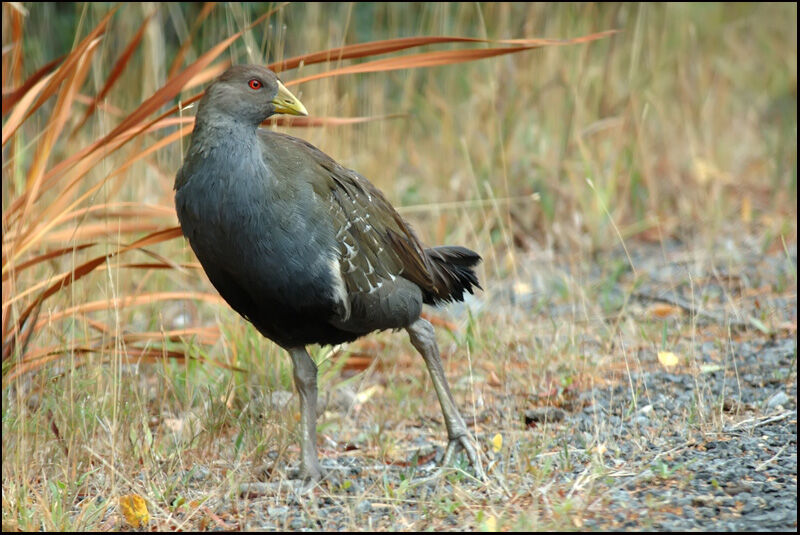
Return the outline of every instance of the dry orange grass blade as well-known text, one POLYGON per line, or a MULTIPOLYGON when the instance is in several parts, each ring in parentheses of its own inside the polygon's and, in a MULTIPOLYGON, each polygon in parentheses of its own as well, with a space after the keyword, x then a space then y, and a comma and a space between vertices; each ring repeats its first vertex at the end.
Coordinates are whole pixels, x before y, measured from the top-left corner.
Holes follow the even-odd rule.
POLYGON ((183 89, 186 83, 202 70, 240 36, 241 31, 217 44, 209 51, 204 54, 194 63, 168 81, 150 97, 147 99, 108 134, 93 144, 90 149, 91 152, 97 150, 126 131, 136 128, 153 113, 178 95, 183 89))
POLYGON ((303 55, 272 63, 267 67, 277 72, 293 69, 301 65, 307 65, 329 61, 335 61, 373 56, 427 45, 460 42, 486 42, 485 40, 469 38, 432 36, 399 38, 343 46, 322 51, 303 55))
MULTIPOLYGON (((43 235, 41 240, 37 241, 37 245, 64 243, 74 240, 78 242, 85 240, 104 238, 112 238, 118 234, 125 235, 131 235, 136 233, 149 232, 153 232, 161 228, 161 224, 155 221, 133 221, 123 222, 103 221, 92 223, 84 222, 74 228, 67 228, 59 230, 51 230, 43 235)), ((67 214, 68 218, 73 214, 67 214)))
POLYGON ((2 129, 2 145, 4 146, 14 133, 29 115, 30 107, 54 76, 54 73, 50 73, 39 80, 26 90, 25 94, 20 96, 11 114, 2 129))
MULTIPOLYGON (((73 211, 62 212, 51 218, 46 232, 42 234, 36 245, 40 245, 50 242, 79 242, 86 237, 120 233, 147 232, 153 232, 159 225, 156 220, 163 217, 170 218, 175 218, 174 207, 168 206, 149 205, 127 202, 129 203, 104 203, 78 208, 73 211), (66 229, 54 230, 57 226, 75 221, 75 226, 66 229), (94 222, 85 222, 86 218, 94 220, 94 222)), ((122 172, 118 169, 114 174, 122 172)))
POLYGON ((6 128, 3 129, 3 135, 2 144, 5 145, 8 139, 24 121, 52 96, 55 94, 64 80, 75 77, 75 72, 76 66, 80 60, 85 54, 90 46, 96 46, 95 41, 104 33, 109 21, 117 9, 116 7, 111 9, 92 31, 67 55, 64 61, 53 74, 49 81, 36 102, 27 112, 21 120, 6 132, 6 128))
POLYGON ((3 7, 6 12, 3 19, 10 19, 12 45, 10 54, 6 55, 6 50, 3 51, 2 76, 3 81, 11 80, 13 77, 13 83, 18 86, 22 70, 22 65, 23 23, 25 15, 27 14, 20 3, 3 3, 3 7))
MULTIPOLYGON (((198 269, 192 264, 181 265, 160 257, 159 255, 142 248, 141 252, 149 255, 155 257, 158 262, 152 263, 131 263, 101 264, 94 268, 98 270, 111 269, 172 269, 182 271, 189 269, 198 269)), ((20 301, 50 285, 52 280, 57 279, 63 279, 69 276, 72 272, 71 270, 53 275, 49 278, 30 285, 23 290, 16 292, 2 302, 4 310, 10 306, 20 301)))
POLYGON ((123 263, 117 264, 111 267, 140 269, 176 269, 176 266, 182 269, 193 268, 196 266, 189 264, 176 264, 172 262, 162 261, 164 262, 150 263, 123 263))
POLYGON ((202 71, 215 59, 222 53, 247 30, 260 23, 277 11, 278 7, 265 13, 244 29, 223 40, 201 56, 192 64, 169 80, 149 98, 144 102, 105 137, 95 143, 95 150, 109 140, 140 123, 162 106, 177 96, 188 82, 202 71))
POLYGON ((423 36, 415 37, 397 38, 343 46, 322 51, 303 55, 272 63, 267 67, 276 72, 292 69, 302 65, 309 65, 317 63, 374 56, 422 46, 451 43, 487 43, 530 46, 546 46, 577 43, 586 38, 579 38, 566 42, 562 40, 548 39, 527 39, 491 40, 476 38, 445 36, 423 36))
POLYGON ((183 42, 174 59, 168 72, 167 79, 172 78, 180 68, 183 63, 183 60, 193 41, 195 35, 202 23, 218 4, 215 2, 206 2, 203 7, 200 13, 193 23, 188 36, 183 42))
MULTIPOLYGON (((52 151, 65 125, 71 114, 72 105, 78 89, 82 84, 88 74, 92 54, 97 48, 100 40, 94 40, 85 48, 85 53, 78 58, 71 76, 66 78, 59 94, 52 113, 45 131, 39 140, 27 175, 25 192, 19 198, 24 200, 19 221, 23 224, 27 223, 31 208, 36 199, 39 195, 45 170, 52 151)), ((26 233, 22 232, 17 240, 22 238, 26 233)))
MULTIPOLYGON (((111 360, 112 356, 105 356, 118 350, 114 345, 119 340, 113 339, 105 340, 105 344, 94 347, 79 345, 69 347, 55 346, 40 349, 28 354, 23 361, 14 364, 3 378, 3 388, 7 387, 22 375, 35 371, 50 363, 61 359, 67 354, 83 357, 97 353, 104 355, 104 360, 111 360)), ((124 352, 118 356, 127 364, 150 363, 159 362, 166 358, 176 360, 184 360, 189 359, 204 363, 208 363, 221 368, 242 373, 247 373, 243 369, 221 361, 190 355, 186 352, 157 346, 138 347, 132 346, 126 346, 124 352)), ((76 358, 74 365, 78 367, 86 364, 84 359, 76 358)))
MULTIPOLYGON (((4 235, 4 243, 13 242, 18 243, 3 260, 3 274, 8 271, 12 263, 22 256, 28 249, 47 241, 55 241, 53 235, 49 235, 53 228, 70 218, 71 211, 93 195, 111 179, 120 175, 137 161, 176 141, 181 137, 189 134, 192 129, 185 129, 173 133, 163 138, 144 150, 137 152, 123 164, 98 183, 89 188, 76 199, 72 200, 67 194, 82 183, 82 178, 108 153, 86 153, 83 158, 71 171, 71 182, 61 189, 58 197, 40 213, 40 217, 27 230, 23 230, 26 240, 17 240, 18 232, 10 231, 4 235)), ((175 118, 148 125, 143 131, 152 131, 177 124, 191 123, 193 118, 175 118)), ((131 138, 138 135, 139 131, 129 131, 118 138, 113 146, 107 148, 107 152, 112 152, 131 138)), ((48 173, 44 180, 45 186, 57 176, 48 173)), ((74 237, 68 232, 57 237, 59 240, 74 237)), ((140 229, 142 230, 152 230, 153 226, 140 229)), ((76 231, 86 234, 87 230, 76 231)))
MULTIPOLYGON (((96 104, 96 109, 107 113, 109 116, 118 118, 123 116, 125 114, 123 110, 106 101, 101 101, 96 104)), ((75 99, 78 103, 90 106, 95 102, 94 98, 81 93, 77 94, 75 99)))
POLYGON ((566 40, 532 39, 517 39, 505 41, 490 41, 466 39, 471 42, 483 42, 490 43, 494 42, 507 43, 515 46, 510 46, 476 49, 465 49, 429 52, 389 58, 382 59, 336 69, 288 81, 285 85, 289 86, 319 79, 348 74, 381 72, 424 67, 430 67, 454 64, 520 52, 548 46, 560 46, 588 42, 603 38, 613 34, 616 30, 612 30, 566 40))
POLYGON ((115 265, 109 264, 109 269, 122 268, 149 269, 172 269, 184 273, 189 270, 199 269, 199 264, 191 263, 180 264, 167 257, 165 257, 146 248, 141 248, 139 251, 155 260, 155 263, 119 263, 115 265))
POLYGON ((191 328, 177 329, 162 331, 158 331, 131 333, 125 333, 124 337, 126 342, 157 342, 166 340, 175 342, 187 337, 194 337, 201 343, 205 345, 212 345, 218 341, 221 336, 220 328, 214 327, 193 327, 191 328))
MULTIPOLYGON (((184 88, 186 90, 202 85, 213 80, 225 71, 231 64, 230 60, 226 59, 215 64, 204 70, 188 81, 184 88)), ((204 93, 204 91, 197 95, 182 103, 184 105, 199 99, 204 93)))
MULTIPOLYGON (((86 198, 85 194, 66 209, 64 207, 69 198, 63 194, 42 212, 40 219, 44 222, 33 236, 32 243, 27 242, 12 254, 3 259, 3 279, 7 276, 8 271, 14 264, 9 260, 16 260, 32 245, 38 246, 48 242, 75 241, 90 235, 97 235, 96 230, 90 230, 92 223, 85 224, 81 221, 76 221, 76 228, 53 231, 56 227, 73 220, 81 220, 87 217, 97 220, 124 219, 141 219, 129 231, 154 231, 152 219, 159 217, 174 217, 174 208, 136 203, 102 203, 86 207, 74 208, 86 198), (81 229, 78 225, 84 225, 81 229)), ((119 174, 136 161, 172 141, 172 137, 161 140, 144 151, 137 153, 127 162, 107 176, 99 185, 95 185, 90 191, 91 194, 111 178, 119 174)), ((17 232, 9 231, 4 237, 7 242, 13 242, 17 236, 17 232)), ((68 190, 76 184, 72 183, 64 190, 68 190)), ((123 226, 113 227, 121 231, 123 226)), ((106 225, 111 225, 115 222, 107 222, 106 225)), ((98 222, 93 227, 97 228, 98 222)))
POLYGON ((113 309, 120 309, 143 305, 147 305, 162 301, 177 301, 182 300, 201 301, 214 304, 225 304, 224 300, 217 294, 198 292, 154 292, 86 302, 55 312, 50 313, 47 318, 40 320, 36 328, 41 328, 48 322, 53 322, 76 315, 80 315, 113 309))
MULTIPOLYGON (((25 190, 11 205, 5 215, 7 228, 10 227, 8 218, 17 208, 21 210, 16 222, 15 231, 7 233, 4 237, 4 247, 8 241, 12 253, 9 257, 16 260, 20 244, 36 227, 38 219, 27 217, 42 188, 44 172, 53 149, 71 113, 71 109, 78 89, 88 75, 91 57, 99 44, 99 39, 95 39, 80 48, 82 55, 71 56, 60 69, 42 80, 35 88, 44 82, 44 91, 39 97, 38 101, 46 100, 47 88, 59 87, 53 83, 65 66, 70 64, 74 67, 68 75, 61 76, 63 82, 47 126, 38 141, 27 175, 25 190), (9 240, 9 235, 15 237, 9 240)), ((101 26, 97 26, 92 34, 100 31, 101 26)), ((4 271, 6 270, 8 259, 4 259, 4 271)), ((30 109, 25 115, 30 115, 30 109)))
POLYGON ((144 204, 136 202, 108 202, 81 208, 73 213, 73 217, 79 217, 85 214, 98 218, 134 218, 155 217, 164 216, 169 217, 175 214, 173 207, 169 207, 157 205, 144 204))
MULTIPOLYGON (((67 194, 71 188, 80 182, 80 175, 48 206, 39 214, 39 218, 31 223, 30 227, 19 232, 10 231, 6 233, 5 241, 19 243, 14 247, 9 247, 10 252, 3 260, 3 273, 8 272, 19 258, 30 249, 49 241, 53 241, 52 229, 71 218, 72 211, 83 202, 92 196, 112 178, 114 173, 91 187, 75 200, 71 200, 67 194)), ((68 240, 73 237, 72 231, 66 230, 57 238, 61 240, 68 240)), ((90 231, 83 230, 79 232, 85 234, 90 231)), ((92 166, 86 166, 86 173, 92 166)))
MULTIPOLYGON (((218 360, 205 358, 206 357, 190 355, 182 351, 173 350, 157 347, 148 347, 144 348, 132 347, 127 348, 125 357, 131 364, 139 362, 147 362, 152 363, 161 361, 165 358, 183 360, 188 359, 195 360, 202 363, 208 363, 221 368, 242 373, 247 373, 247 370, 232 365, 218 360)), ((108 347, 99 350, 103 352, 108 352, 113 348, 108 347)))
MULTIPOLYGON (((51 313, 43 320, 38 319, 41 301, 36 302, 32 317, 24 331, 20 329, 9 329, 9 334, 4 336, 3 357, 4 362, 11 356, 19 340, 23 341, 19 345, 24 348, 32 333, 41 331, 46 325, 51 325, 60 320, 77 316, 84 316, 88 313, 112 309, 119 309, 141 305, 149 305, 159 301, 189 300, 196 301, 203 301, 215 304, 220 304, 224 302, 218 295, 198 292, 156 292, 83 303, 58 312, 51 313)), ((92 321, 92 325, 96 327, 100 326, 98 322, 92 321)), ((28 360, 27 354, 20 359, 24 361, 28 360)), ((101 326, 101 330, 106 331, 101 326)))
MULTIPOLYGON (((145 349, 127 345, 142 342, 153 342, 176 341, 186 337, 196 337, 202 345, 213 345, 220 337, 219 329, 215 327, 199 327, 155 332, 125 333, 109 340, 108 336, 94 340, 105 344, 93 344, 92 348, 77 346, 71 348, 58 346, 41 349, 25 354, 20 361, 14 363, 5 377, 6 384, 23 373, 30 372, 73 351, 80 353, 93 352, 113 352, 119 340, 126 344, 126 358, 134 354, 138 358, 143 356, 152 357, 186 358, 184 352, 170 351, 165 355, 163 351, 157 347, 149 346, 145 349)), ((84 303, 60 312, 51 314, 44 320, 36 321, 34 326, 27 332, 35 332, 59 320, 81 316, 97 330, 107 335, 115 331, 100 322, 86 318, 84 314, 115 308, 123 308, 141 305, 149 305, 155 302, 169 300, 202 300, 218 304, 222 300, 217 295, 193 292, 158 292, 115 299, 84 303)), ((242 370, 223 362, 199 357, 190 357, 234 371, 242 370)))
POLYGON ((103 100, 119 78, 127 65, 142 39, 150 21, 157 11, 153 11, 150 15, 146 16, 139 29, 118 59, 107 78, 104 85, 84 114, 82 118, 72 130, 72 136, 80 129, 94 112, 99 102, 103 100))
POLYGON ((382 59, 349 66, 288 81, 285 85, 290 86, 325 78, 350 74, 382 72, 415 68, 440 66, 472 61, 497 56, 515 53, 540 47, 540 45, 531 45, 531 46, 478 49, 439 51, 382 59))
MULTIPOLYGON (((131 250, 141 248, 172 239, 182 235, 180 227, 172 227, 146 236, 127 246, 121 248, 113 252, 93 259, 80 265, 44 290, 20 315, 15 323, 3 333, 3 339, 8 342, 3 348, 3 360, 7 359, 14 350, 14 341, 32 313, 48 298, 88 274, 110 258, 131 250)), ((3 313, 7 319, 8 309, 4 303, 3 313)))
MULTIPOLYGON (((54 259, 64 255, 79 251, 97 244, 93 243, 86 243, 69 247, 53 250, 16 265, 14 265, 14 274, 17 275, 26 269, 46 261, 54 259)), ((2 276, 2 280, 6 280, 9 276, 9 272, 4 272, 2 276)))
MULTIPOLYGON (((167 118, 161 117, 148 123, 142 127, 138 126, 120 134, 101 152, 85 151, 81 153, 76 165, 72 168, 71 181, 63 190, 68 191, 81 183, 83 176, 96 166, 98 162, 124 145, 130 140, 143 133, 151 133, 155 131, 177 125, 193 125, 193 118, 167 118)), ((185 129, 168 135, 147 148, 136 153, 123 164, 108 175, 106 180, 119 175, 136 162, 190 133, 191 129, 185 129)), ((45 183, 50 184, 60 177, 54 169, 45 176, 45 183)), ((48 216, 53 216, 53 209, 48 216)))
MULTIPOLYGON (((2 104, 2 115, 5 116, 9 110, 17 104, 28 92, 36 84, 53 70, 55 66, 62 62, 65 56, 63 55, 48 63, 38 70, 16 89, 3 93, 2 104)), ((5 139, 5 134, 2 138, 5 139)))
MULTIPOLYGON (((161 140, 143 152, 137 153, 131 159, 90 189, 67 207, 63 208, 69 198, 63 194, 45 209, 41 218, 42 222, 30 239, 24 243, 9 257, 4 259, 3 274, 4 278, 13 264, 10 260, 16 260, 31 247, 53 242, 79 241, 83 239, 117 233, 152 232, 161 225, 152 218, 163 217, 174 218, 174 208, 130 203, 103 203, 87 207, 76 208, 83 201, 112 178, 118 175, 137 160, 180 137, 174 134, 161 140), (76 227, 56 230, 59 226, 74 220, 76 227), (113 206, 135 206, 136 210, 114 210, 113 206), (98 221, 91 223, 83 221, 86 215, 98 221), (114 221, 124 219, 131 220, 140 219, 126 222, 114 221)), ((5 238, 12 242, 17 235, 13 232, 8 232, 5 238)), ((73 183, 65 189, 71 189, 73 183)))
MULTIPOLYGON (((131 340, 140 341, 161 341, 165 340, 174 341, 178 341, 185 337, 196 337, 199 341, 210 344, 215 343, 221 335, 221 330, 217 327, 214 326, 210 327, 191 327, 180 329, 175 329, 164 331, 156 331, 137 333, 125 333, 131 340)), ((83 320, 95 331, 111 336, 117 329, 113 326, 87 316, 83 316, 83 320)))
MULTIPOLYGON (((362 58, 426 45, 459 42, 484 43, 490 41, 474 38, 428 36, 424 37, 416 37, 392 39, 344 46, 295 57, 267 65, 267 67, 277 72, 293 69, 301 65, 308 65, 327 61, 362 58)), ((201 85, 212 80, 227 69, 230 64, 229 60, 218 64, 216 64, 198 75, 185 85, 185 89, 201 85)), ((186 105, 200 99, 203 93, 202 93, 182 103, 186 105)), ((297 120, 292 126, 312 126, 304 124, 306 121, 297 120)), ((497 41, 502 43, 519 44, 513 41, 497 41)), ((313 126, 318 126, 330 124, 323 122, 313 126)), ((337 124, 352 124, 354 123, 338 122, 337 124)))
POLYGON ((406 117, 408 114, 386 114, 388 115, 355 117, 274 117, 261 124, 291 127, 309 127, 350 125, 390 119, 406 117))

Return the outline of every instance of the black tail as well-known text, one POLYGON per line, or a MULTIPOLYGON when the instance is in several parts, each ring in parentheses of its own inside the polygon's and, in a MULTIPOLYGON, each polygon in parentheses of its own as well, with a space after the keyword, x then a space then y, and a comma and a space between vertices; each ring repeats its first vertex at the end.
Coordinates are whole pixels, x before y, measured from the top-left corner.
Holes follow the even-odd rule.
POLYGON ((472 268, 481 261, 480 255, 466 248, 457 246, 442 246, 426 249, 425 253, 431 265, 434 283, 434 292, 425 292, 423 300, 427 304, 437 304, 452 301, 463 301, 465 290, 472 295, 474 286, 481 289, 477 276, 472 268))

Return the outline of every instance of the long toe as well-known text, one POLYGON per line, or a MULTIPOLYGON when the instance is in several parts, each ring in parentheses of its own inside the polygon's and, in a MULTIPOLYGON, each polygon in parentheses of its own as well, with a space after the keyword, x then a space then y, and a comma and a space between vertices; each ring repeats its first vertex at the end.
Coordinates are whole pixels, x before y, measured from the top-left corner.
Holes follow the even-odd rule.
POLYGON ((463 449, 467 455, 477 478, 482 481, 486 480, 479 455, 472 443, 469 439, 467 435, 462 435, 458 438, 450 439, 445 454, 443 462, 443 466, 451 466, 453 462, 456 453, 463 449))
POLYGON ((340 487, 342 483, 341 471, 335 467, 322 467, 318 462, 292 471, 289 475, 290 479, 299 480, 302 484, 302 488, 304 492, 314 489, 319 483, 331 489, 340 487))
POLYGON ((311 469, 302 466, 297 468, 288 470, 287 474, 290 485, 294 487, 295 491, 305 494, 314 489, 326 476, 326 471, 319 466, 311 469))
POLYGON ((307 467, 301 471, 301 477, 307 482, 311 484, 315 484, 319 482, 324 479, 327 475, 327 471, 322 468, 319 464, 312 467, 307 467))
POLYGON ((328 472, 317 463, 314 464, 302 465, 293 469, 288 470, 287 477, 292 480, 301 480, 307 483, 313 484, 317 483, 325 478, 328 472))

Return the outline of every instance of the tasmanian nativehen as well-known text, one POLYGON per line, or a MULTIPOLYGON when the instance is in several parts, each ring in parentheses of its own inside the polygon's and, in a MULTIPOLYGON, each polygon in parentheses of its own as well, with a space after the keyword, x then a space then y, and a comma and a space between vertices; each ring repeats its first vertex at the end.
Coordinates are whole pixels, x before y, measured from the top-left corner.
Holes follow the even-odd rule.
POLYGON ((344 167, 309 143, 291 136, 258 128, 272 114, 308 115, 304 106, 268 69, 253 65, 237 65, 228 69, 208 87, 198 109, 191 142, 175 181, 177 213, 183 232, 213 285, 232 308, 255 326, 259 332, 288 351, 292 359, 294 381, 300 396, 302 436, 301 467, 304 477, 317 481, 324 475, 316 453, 317 367, 305 348, 308 344, 340 344, 378 330, 404 328, 426 363, 444 415, 449 441, 444 461, 450 464, 455 453, 463 447, 476 473, 483 477, 479 456, 470 439, 446 381, 432 325, 420 316, 423 305, 463 300, 464 293, 480 287, 473 268, 481 259, 477 253, 462 247, 425 247, 380 191, 361 175, 344 167))

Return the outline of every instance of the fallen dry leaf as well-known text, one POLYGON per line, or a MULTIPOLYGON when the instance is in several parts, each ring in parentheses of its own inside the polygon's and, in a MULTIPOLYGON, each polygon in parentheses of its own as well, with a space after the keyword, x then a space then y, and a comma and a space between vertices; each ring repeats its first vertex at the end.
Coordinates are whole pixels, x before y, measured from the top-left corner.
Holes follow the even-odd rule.
POLYGON ((667 368, 676 366, 679 362, 678 356, 671 352, 665 351, 658 351, 658 359, 661 364, 667 368))
POLYGON ((121 496, 119 499, 120 508, 124 517, 128 524, 135 528, 144 527, 149 523, 150 516, 146 506, 145 500, 140 496, 135 494, 121 496))
POLYGON ((501 434, 497 433, 492 439, 492 447, 494 452, 496 453, 500 451, 502 447, 503 439, 501 434))

